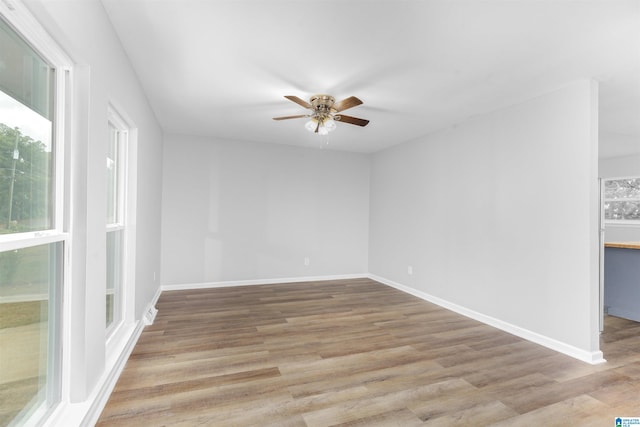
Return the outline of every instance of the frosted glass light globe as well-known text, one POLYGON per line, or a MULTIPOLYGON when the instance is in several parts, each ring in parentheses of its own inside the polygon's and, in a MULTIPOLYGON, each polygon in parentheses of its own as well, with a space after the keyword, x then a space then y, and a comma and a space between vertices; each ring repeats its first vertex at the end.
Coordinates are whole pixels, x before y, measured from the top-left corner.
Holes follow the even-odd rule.
POLYGON ((336 124, 334 120, 332 119, 327 119, 323 124, 324 127, 330 132, 336 129, 336 124))
POLYGON ((316 120, 312 119, 307 122, 306 121, 305 127, 308 131, 313 132, 316 130, 318 123, 316 120))

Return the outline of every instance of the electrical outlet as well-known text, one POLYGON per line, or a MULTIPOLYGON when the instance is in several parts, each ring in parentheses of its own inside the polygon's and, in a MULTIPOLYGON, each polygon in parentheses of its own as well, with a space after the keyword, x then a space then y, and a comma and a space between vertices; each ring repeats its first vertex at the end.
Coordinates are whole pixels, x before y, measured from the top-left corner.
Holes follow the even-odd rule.
POLYGON ((413 273, 413 268, 410 264, 407 268, 407 271, 408 275, 412 275, 413 273))
POLYGON ((310 264, 310 259, 309 257, 305 257, 304 260, 304 264, 305 266, 309 266, 310 264))

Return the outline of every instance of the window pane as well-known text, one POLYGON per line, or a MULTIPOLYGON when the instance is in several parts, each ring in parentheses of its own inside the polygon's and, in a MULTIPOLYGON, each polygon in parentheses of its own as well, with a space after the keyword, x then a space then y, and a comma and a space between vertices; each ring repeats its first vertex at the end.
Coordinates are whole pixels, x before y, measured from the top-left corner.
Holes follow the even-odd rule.
POLYGON ((119 222, 118 213, 118 187, 119 183, 118 178, 119 172, 118 143, 118 130, 109 122, 109 136, 107 156, 107 224, 114 224, 119 222))
POLYGON ((53 161, 52 118, 53 82, 54 70, 8 25, 0 19, 0 221, 0 234, 41 230, 53 228, 52 212, 53 188, 52 169, 53 161))
POLYGON ((19 425, 21 420, 25 420, 36 410, 49 406, 58 399, 57 382, 59 354, 57 347, 58 314, 56 308, 61 290, 61 243, 49 244, 0 253, 0 402, 0 425, 6 425, 14 419, 19 425))
POLYGON ((640 201, 609 201, 604 204, 605 219, 618 220, 640 220, 640 201))
POLYGON ((52 161, 52 123, 43 117, 4 93, 0 91, 0 234, 52 229, 52 161))
POLYGON ((120 319, 120 298, 123 272, 122 271, 123 243, 123 230, 116 230, 107 233, 107 281, 106 304, 106 324, 107 328, 115 322, 117 323, 120 319))
POLYGON ((0 18, 0 62, 2 66, 0 77, 0 90, 1 90, 47 119, 52 119, 53 81, 53 70, 39 54, 33 49, 10 27, 0 18))
POLYGON ((614 199, 618 200, 623 199, 640 199, 640 178, 629 178, 627 179, 605 180, 605 199, 614 199))

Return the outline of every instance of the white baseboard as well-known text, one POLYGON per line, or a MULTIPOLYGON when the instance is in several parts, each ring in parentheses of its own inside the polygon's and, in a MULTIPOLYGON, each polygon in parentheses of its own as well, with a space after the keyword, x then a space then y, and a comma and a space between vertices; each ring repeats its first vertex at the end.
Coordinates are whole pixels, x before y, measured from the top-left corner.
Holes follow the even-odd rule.
POLYGON ((73 404, 66 402, 59 407, 44 426, 65 427, 75 425, 90 427, 96 424, 131 354, 145 326, 152 324, 157 312, 155 305, 161 293, 159 288, 144 312, 141 320, 127 326, 123 326, 125 329, 122 337, 114 345, 114 356, 106 362, 107 367, 92 394, 82 402, 73 404))
POLYGON ((145 324, 141 321, 139 321, 129 326, 130 331, 126 340, 118 354, 114 362, 108 364, 111 368, 105 370, 93 392, 83 401, 76 403, 62 402, 45 422, 42 427, 65 427, 72 426, 91 427, 95 425, 101 414, 131 353, 141 334, 145 324))
POLYGON ((161 291, 185 290, 242 286, 265 285, 271 284, 290 283, 338 280, 365 278, 369 278, 369 275, 365 273, 360 274, 331 275, 323 276, 315 276, 284 278, 249 280, 210 282, 202 283, 161 285, 161 291))
POLYGON ((107 372, 106 377, 100 382, 101 386, 96 388, 97 392, 88 399, 91 403, 89 408, 80 426, 94 426, 98 420, 125 366, 127 361, 137 342, 146 324, 141 320, 136 323, 123 348, 119 353, 117 358, 111 369, 107 372))
POLYGON ((606 362, 601 351, 589 352, 551 338, 506 322, 469 309, 440 298, 390 280, 385 278, 370 274, 368 277, 374 280, 402 291, 462 315, 481 322, 519 337, 593 365, 606 362))
POLYGON ((123 336, 119 344, 115 344, 117 351, 113 359, 107 361, 107 367, 97 386, 91 395, 82 402, 73 404, 66 402, 59 407, 45 425, 53 427, 64 427, 75 425, 90 427, 95 425, 101 414, 125 366, 127 361, 146 325, 152 324, 157 312, 155 305, 162 292, 159 287, 154 296, 147 306, 141 320, 127 326, 128 330, 123 336))

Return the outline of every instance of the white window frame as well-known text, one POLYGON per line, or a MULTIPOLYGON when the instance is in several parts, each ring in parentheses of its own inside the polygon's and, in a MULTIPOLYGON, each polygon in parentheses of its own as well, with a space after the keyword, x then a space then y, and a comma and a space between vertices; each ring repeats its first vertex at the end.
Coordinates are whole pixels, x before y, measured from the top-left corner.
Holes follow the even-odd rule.
POLYGON ((118 231, 122 231, 122 239, 120 287, 115 291, 119 293, 114 298, 114 313, 113 322, 106 329, 108 343, 128 318, 126 308, 131 305, 131 299, 127 290, 132 287, 131 276, 128 272, 134 264, 129 263, 129 244, 131 237, 128 232, 129 200, 128 196, 129 184, 129 147, 130 125, 113 105, 109 103, 108 110, 108 122, 117 130, 118 157, 117 161, 118 169, 116 195, 116 222, 106 224, 106 233, 118 231))
POLYGON ((117 103, 111 100, 108 105, 108 122, 110 122, 126 136, 121 152, 125 159, 120 169, 120 181, 123 187, 119 200, 120 216, 120 223, 106 229, 111 230, 122 229, 123 233, 122 254, 123 254, 120 305, 121 320, 107 329, 106 352, 107 366, 113 365, 122 352, 136 326, 135 315, 135 289, 136 277, 135 273, 136 259, 136 233, 137 169, 137 139, 138 131, 133 121, 124 113, 124 109, 117 103))
POLYGON ((9 0, 1 0, 0 5, 0 15, 48 64, 54 70, 53 137, 53 152, 54 158, 53 171, 51 176, 54 181, 53 186, 52 214, 51 229, 0 235, 0 252, 56 243, 61 244, 62 248, 60 255, 61 282, 57 291, 58 299, 53 315, 57 317, 57 329, 55 333, 57 342, 52 350, 56 355, 56 365, 53 372, 52 383, 47 382, 47 395, 54 390, 59 399, 49 408, 46 403, 28 413, 30 423, 39 423, 56 410, 65 399, 65 374, 68 344, 66 328, 69 318, 68 308, 69 296, 69 270, 70 238, 68 232, 68 221, 67 212, 69 212, 68 196, 69 182, 65 148, 69 143, 68 114, 71 97, 72 61, 35 19, 22 3, 9 0))

